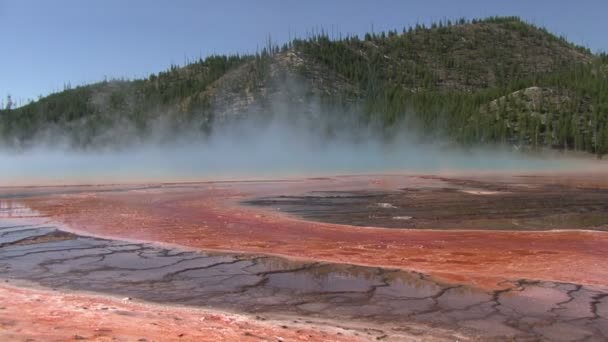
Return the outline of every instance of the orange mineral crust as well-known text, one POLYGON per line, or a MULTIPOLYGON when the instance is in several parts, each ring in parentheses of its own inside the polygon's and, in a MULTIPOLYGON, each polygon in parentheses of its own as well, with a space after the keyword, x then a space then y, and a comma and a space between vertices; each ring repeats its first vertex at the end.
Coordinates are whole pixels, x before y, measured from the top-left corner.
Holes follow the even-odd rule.
MULTIPOLYGON (((394 229, 363 227, 307 221, 281 212, 279 207, 275 211, 242 205, 241 201, 262 196, 305 194, 314 191, 374 190, 419 189, 439 189, 446 186, 444 178, 389 175, 324 178, 278 182, 237 182, 166 185, 148 189, 119 192, 82 192, 75 194, 51 195, 20 200, 25 205, 54 221, 59 222, 67 229, 85 234, 143 241, 154 241, 199 249, 222 250, 281 255, 286 257, 399 268, 422 272, 450 282, 466 283, 483 288, 499 288, 503 280, 530 279, 568 282, 591 285, 608 285, 608 270, 605 266, 605 257, 608 253, 608 233, 601 231, 582 230, 548 231, 497 231, 467 230, 467 220, 462 221, 462 230, 394 229)), ((517 185, 527 189, 543 183, 542 178, 534 177, 516 178, 517 185)), ((471 190, 466 183, 463 190, 469 196, 490 196, 499 191, 471 190)), ((552 177, 548 183, 576 183, 578 179, 568 176, 567 182, 558 177, 552 177)), ((497 184, 515 181, 511 175, 494 179, 497 184)), ((589 184, 589 177, 580 177, 586 180, 585 185, 589 184)), ((488 175, 478 177, 487 181, 488 175)))
POLYGON ((104 341, 267 341, 359 341, 364 339, 353 335, 357 332, 328 327, 303 326, 289 322, 273 321, 261 321, 241 315, 203 310, 138 303, 111 298, 83 294, 67 294, 45 290, 37 290, 0 285, 0 341, 64 341, 81 340, 104 341))

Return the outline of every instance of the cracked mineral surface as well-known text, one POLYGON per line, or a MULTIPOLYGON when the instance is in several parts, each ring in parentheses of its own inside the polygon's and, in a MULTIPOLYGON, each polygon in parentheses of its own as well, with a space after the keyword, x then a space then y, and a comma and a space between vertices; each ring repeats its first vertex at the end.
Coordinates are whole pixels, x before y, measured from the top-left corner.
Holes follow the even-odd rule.
MULTIPOLYGON (((292 325, 316 327, 291 336, 295 339, 330 340, 524 340, 602 341, 608 339, 608 270, 604 266, 608 248, 606 221, 608 181, 602 176, 538 175, 454 177, 384 175, 259 182, 219 182, 133 186, 103 186, 0 189, 0 277, 23 290, 35 286, 81 294, 97 293, 157 304, 238 313, 265 320, 281 319, 290 330, 292 325), (343 329, 328 333, 318 326, 343 329)), ((247 324, 246 339, 269 339, 284 323, 264 328, 247 324)), ((0 338, 4 328, 18 326, 19 320, 8 314, 10 309, 0 305, 0 338)), ((0 288, 0 299, 18 305, 21 297, 9 298, 11 289, 0 288)), ((124 323, 135 316, 125 313, 124 323)))
MULTIPOLYGON (((311 317, 349 322, 358 321, 394 326, 412 322, 452 329, 473 336, 502 339, 597 340, 608 338, 608 317, 605 311, 608 289, 558 282, 522 280, 505 282, 502 290, 487 291, 468 286, 442 283, 421 273, 392 269, 317 262, 296 261, 270 256, 230 253, 207 253, 160 247, 150 244, 86 237, 60 231, 50 226, 13 226, 0 226, 0 269, 5 280, 25 280, 49 288, 97 292, 153 302, 232 310, 252 314, 283 314, 303 319, 311 317)), ((391 329, 381 333, 391 337, 391 329)))

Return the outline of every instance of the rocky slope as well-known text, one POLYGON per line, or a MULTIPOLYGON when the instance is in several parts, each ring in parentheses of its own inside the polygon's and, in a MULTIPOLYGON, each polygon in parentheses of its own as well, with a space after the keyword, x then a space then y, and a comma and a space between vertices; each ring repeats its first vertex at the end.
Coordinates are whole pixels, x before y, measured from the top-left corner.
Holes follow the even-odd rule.
POLYGON ((332 40, 322 32, 306 39, 297 39, 281 47, 270 45, 255 55, 212 56, 181 67, 176 66, 145 79, 129 81, 106 81, 63 91, 17 109, 0 111, 0 141, 7 146, 27 146, 43 137, 47 140, 66 133, 73 146, 125 145, 159 132, 166 138, 184 134, 207 135, 219 124, 227 124, 245 117, 283 115, 287 117, 304 114, 320 121, 354 113, 363 124, 390 127, 402 121, 416 122, 417 126, 463 144, 482 143, 513 143, 537 147, 572 148, 602 154, 608 151, 608 102, 606 98, 608 60, 605 55, 597 55, 539 28, 512 17, 494 17, 483 20, 444 22, 427 27, 419 27, 332 40))

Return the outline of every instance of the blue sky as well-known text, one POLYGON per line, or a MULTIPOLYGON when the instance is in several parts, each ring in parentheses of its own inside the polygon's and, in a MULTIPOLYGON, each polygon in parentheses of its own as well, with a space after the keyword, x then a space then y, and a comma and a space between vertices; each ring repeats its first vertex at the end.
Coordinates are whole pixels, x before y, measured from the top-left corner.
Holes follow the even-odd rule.
POLYGON ((100 1, 60 0, 0 0, 0 32, 3 38, 0 53, 0 97, 4 98, 9 93, 22 101, 62 89, 65 83, 76 85, 98 81, 106 77, 140 77, 165 69, 172 64, 183 64, 186 59, 202 57, 215 53, 254 52, 258 46, 263 46, 268 33, 277 42, 286 42, 289 36, 305 36, 307 32, 317 27, 336 32, 361 34, 373 28, 377 31, 391 29, 448 18, 473 18, 494 15, 516 15, 590 48, 594 51, 608 50, 608 0, 581 0, 577 1, 523 0, 498 1, 486 0, 363 1, 331 0, 201 1, 108 0, 100 1))

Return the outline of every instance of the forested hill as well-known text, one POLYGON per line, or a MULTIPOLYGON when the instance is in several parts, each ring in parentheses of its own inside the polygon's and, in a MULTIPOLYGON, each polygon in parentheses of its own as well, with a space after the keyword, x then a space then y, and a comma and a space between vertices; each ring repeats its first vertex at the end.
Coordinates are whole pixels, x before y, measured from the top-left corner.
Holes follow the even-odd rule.
MULTIPOLYGON (((317 32, 305 39, 296 39, 280 47, 268 42, 266 48, 254 55, 213 56, 180 67, 176 66, 145 79, 108 81, 64 90, 19 108, 0 110, 0 144, 6 147, 25 147, 42 140, 47 143, 64 136, 75 147, 122 146, 154 134, 168 139, 185 134, 208 135, 217 127, 247 117, 277 114, 288 115, 310 114, 316 120, 340 126, 344 118, 358 123, 348 128, 372 125, 387 129, 404 122, 414 123, 418 129, 464 145, 493 143, 519 147, 585 150, 600 155, 608 153, 608 57, 604 54, 598 55, 515 17, 494 17, 481 20, 444 21, 428 27, 420 26, 379 33, 369 33, 364 36, 330 37, 324 32, 317 32)), ((325 127, 326 132, 336 127, 325 127)))

